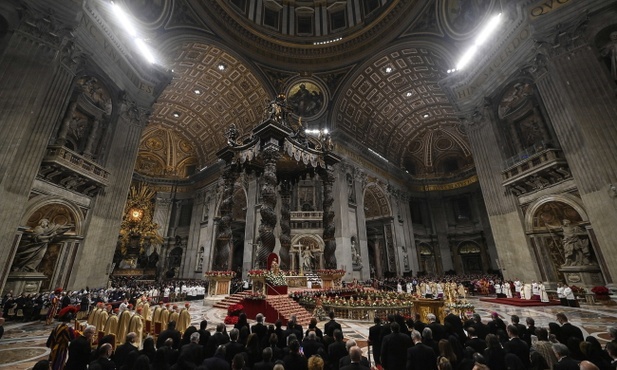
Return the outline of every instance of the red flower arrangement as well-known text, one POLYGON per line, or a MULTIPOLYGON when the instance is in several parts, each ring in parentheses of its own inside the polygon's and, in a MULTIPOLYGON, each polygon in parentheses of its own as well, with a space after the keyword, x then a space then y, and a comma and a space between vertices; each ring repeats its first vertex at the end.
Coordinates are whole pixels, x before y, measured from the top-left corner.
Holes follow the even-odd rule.
POLYGON ((229 316, 229 315, 225 317, 224 322, 227 325, 234 325, 238 323, 239 317, 237 316, 229 316))
POLYGON ((571 289, 574 294, 577 295, 585 294, 586 293, 584 288, 576 286, 577 285, 574 285, 570 286, 571 289))
POLYGON ((597 295, 609 295, 610 293, 609 289, 607 287, 603 286, 596 286, 591 289, 591 292, 595 293, 597 295))
POLYGON ((226 270, 224 271, 208 271, 204 273, 204 276, 209 277, 228 277, 232 278, 236 276, 236 271, 226 270))
POLYGON ((319 275, 345 275, 347 271, 342 269, 319 269, 315 272, 319 275))
POLYGON ((263 294, 256 292, 252 292, 247 294, 245 299, 254 300, 262 300, 266 299, 266 296, 263 294))
POLYGON ((243 305, 239 304, 235 304, 228 307, 228 315, 231 316, 237 316, 241 313, 244 308, 243 305))

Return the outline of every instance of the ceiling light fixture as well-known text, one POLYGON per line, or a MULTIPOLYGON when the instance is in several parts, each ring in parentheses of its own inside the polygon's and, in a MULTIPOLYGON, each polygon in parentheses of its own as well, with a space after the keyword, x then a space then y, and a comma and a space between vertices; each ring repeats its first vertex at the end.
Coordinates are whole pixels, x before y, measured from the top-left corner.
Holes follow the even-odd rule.
POLYGON ((421 117, 425 118, 425 119, 430 117, 431 116, 427 113, 426 113, 421 117))
POLYGON ((198 95, 199 95, 203 92, 199 89, 194 89, 193 92, 198 95))
POLYGON ((172 115, 174 118, 178 118, 182 115, 178 112, 176 111, 172 113, 172 115))
POLYGON ((222 63, 220 63, 219 65, 218 63, 217 69, 220 71, 224 71, 226 69, 226 65, 222 63))
POLYGON ((387 73, 391 73, 393 70, 393 68, 389 66, 385 68, 385 72, 387 73))
MULTIPOLYGON (((473 45, 465 52, 457 64, 455 70, 460 70, 464 68, 470 61, 478 50, 481 45, 491 36, 501 21, 501 17, 502 13, 499 13, 491 18, 489 22, 484 27, 476 38, 473 45)), ((453 70, 450 71, 454 72, 453 70)))
POLYGON ((406 97, 411 97, 412 95, 412 93, 411 92, 407 92, 406 95, 406 97))

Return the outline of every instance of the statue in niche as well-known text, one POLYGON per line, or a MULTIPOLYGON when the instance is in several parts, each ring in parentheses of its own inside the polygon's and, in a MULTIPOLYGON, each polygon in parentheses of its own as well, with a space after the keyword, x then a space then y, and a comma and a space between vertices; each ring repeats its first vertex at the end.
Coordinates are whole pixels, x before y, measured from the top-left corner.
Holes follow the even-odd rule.
POLYGON ((204 248, 203 246, 199 248, 197 259, 196 271, 202 271, 203 265, 203 260, 204 248))
POLYGON ((589 239, 584 239, 580 237, 587 234, 580 226, 572 225, 571 224, 570 220, 566 219, 561 222, 563 223, 561 228, 563 233, 562 245, 564 258, 565 261, 562 267, 573 266, 580 266, 593 264, 594 262, 591 255, 591 251, 589 243, 589 239))
POLYGON ((609 36, 609 42, 601 48, 600 52, 602 56, 608 58, 610 65, 611 75, 614 80, 617 80, 617 31, 612 31, 609 36))
POLYGON ((148 259, 148 267, 151 268, 156 268, 158 264, 159 259, 159 255, 155 249, 149 256, 148 259))
POLYGON ((348 190, 348 202, 353 203, 355 203, 356 200, 354 179, 352 175, 348 173, 346 175, 348 190))
POLYGON ((351 237, 351 249, 352 263, 354 270, 360 270, 362 267, 362 259, 358 250, 356 246, 355 237, 351 237))
POLYGON ((312 266, 313 254, 310 247, 308 245, 302 252, 302 258, 303 268, 305 271, 308 270, 312 270, 312 266))
POLYGON ((49 221, 47 218, 42 218, 34 229, 29 230, 24 233, 14 259, 12 271, 36 272, 39 265, 43 259, 50 243, 57 239, 71 229, 73 225, 58 225, 49 221))

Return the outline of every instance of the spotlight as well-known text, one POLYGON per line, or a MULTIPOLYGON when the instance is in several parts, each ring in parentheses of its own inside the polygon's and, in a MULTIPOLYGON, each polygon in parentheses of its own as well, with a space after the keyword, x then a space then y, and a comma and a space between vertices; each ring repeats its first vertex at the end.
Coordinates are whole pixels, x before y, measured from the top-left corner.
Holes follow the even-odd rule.
POLYGON ((226 68, 225 64, 221 63, 217 66, 217 69, 220 71, 224 71, 226 68))
POLYGON ((426 119, 427 117, 428 119, 430 115, 427 113, 425 113, 422 117, 426 119))
POLYGON ((411 92, 407 92, 406 95, 406 97, 411 97, 412 95, 412 93, 411 92))
POLYGON ((392 67, 386 67, 385 70, 386 73, 391 73, 393 69, 392 67))
POLYGON ((175 118, 179 118, 181 116, 180 112, 175 111, 175 112, 172 113, 172 116, 175 118))
POLYGON ((198 95, 202 94, 202 91, 199 89, 194 89, 193 92, 198 95))

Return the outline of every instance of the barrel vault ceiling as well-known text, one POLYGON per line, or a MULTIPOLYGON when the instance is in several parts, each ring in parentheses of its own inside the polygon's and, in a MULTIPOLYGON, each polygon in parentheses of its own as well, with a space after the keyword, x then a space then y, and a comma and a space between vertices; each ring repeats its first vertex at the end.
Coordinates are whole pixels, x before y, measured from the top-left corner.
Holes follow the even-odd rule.
POLYGON ((282 92, 291 97, 301 84, 319 92, 319 104, 302 117, 305 128, 329 128, 336 137, 350 139, 337 144, 369 148, 415 178, 446 178, 474 168, 468 143, 454 110, 440 84, 477 28, 490 14, 495 1, 469 2, 450 0, 350 0, 346 1, 254 0, 211 0, 207 1, 175 0, 125 0, 124 4, 142 29, 148 34, 162 65, 172 71, 173 79, 156 102, 140 146, 136 171, 144 175, 167 178, 185 178, 217 161, 216 152, 226 145, 224 132, 232 122, 245 135, 262 119, 266 103, 282 92), (323 23, 337 23, 337 29, 323 23))

